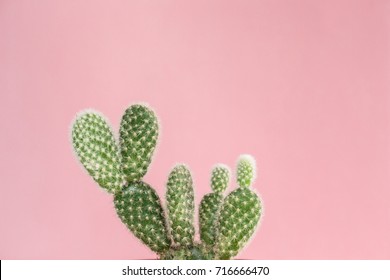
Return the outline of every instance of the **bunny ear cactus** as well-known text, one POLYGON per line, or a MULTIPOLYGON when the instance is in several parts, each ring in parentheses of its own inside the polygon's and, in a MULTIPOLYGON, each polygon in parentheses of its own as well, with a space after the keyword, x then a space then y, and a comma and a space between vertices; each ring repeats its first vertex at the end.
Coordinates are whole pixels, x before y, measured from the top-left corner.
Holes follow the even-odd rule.
POLYGON ((190 170, 184 164, 176 165, 168 176, 165 212, 157 193, 143 178, 147 172, 157 143, 159 132, 159 123, 154 111, 144 104, 133 104, 126 110, 121 120, 118 141, 104 116, 96 111, 90 110, 79 113, 73 123, 71 137, 74 149, 78 158, 87 171, 100 186, 114 196, 114 203, 118 216, 131 232, 152 250, 158 254, 161 259, 229 259, 234 257, 246 244, 254 232, 261 215, 262 208, 260 199, 255 192, 250 189, 256 174, 254 159, 250 156, 241 156, 236 167, 238 188, 224 198, 223 194, 229 185, 230 171, 227 166, 219 164, 213 168, 211 176, 211 192, 203 197, 199 209, 200 242, 195 239, 194 213, 194 188, 190 170))

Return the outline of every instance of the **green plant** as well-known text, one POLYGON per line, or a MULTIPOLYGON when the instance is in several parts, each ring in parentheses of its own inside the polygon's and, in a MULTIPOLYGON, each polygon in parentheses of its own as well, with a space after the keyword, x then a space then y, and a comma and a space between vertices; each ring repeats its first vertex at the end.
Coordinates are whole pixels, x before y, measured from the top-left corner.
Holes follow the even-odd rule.
POLYGON ((227 166, 219 164, 213 168, 211 178, 212 193, 205 195, 199 207, 200 241, 195 240, 194 216, 195 212, 193 183, 190 171, 186 166, 181 164, 174 167, 168 178, 166 197, 166 213, 154 188, 142 180, 150 164, 158 139, 159 127, 156 115, 148 106, 141 104, 130 105, 121 120, 118 142, 105 117, 96 111, 85 111, 78 114, 72 126, 72 143, 78 158, 88 172, 101 187, 113 195, 116 212, 121 220, 131 232, 152 250, 158 254, 160 259, 230 259, 236 256, 253 234, 260 219, 262 211, 261 201, 256 193, 250 189, 256 173, 254 159, 248 155, 240 156, 237 165, 237 188, 224 198, 223 194, 229 185, 230 171, 227 166))

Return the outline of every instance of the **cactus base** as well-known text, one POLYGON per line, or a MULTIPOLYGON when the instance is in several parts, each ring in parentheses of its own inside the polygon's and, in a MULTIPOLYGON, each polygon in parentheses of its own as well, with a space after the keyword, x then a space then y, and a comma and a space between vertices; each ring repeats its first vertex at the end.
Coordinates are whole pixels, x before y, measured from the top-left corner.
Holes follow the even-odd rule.
POLYGON ((160 260, 210 260, 214 259, 214 255, 210 249, 201 244, 195 244, 195 245, 188 247, 186 247, 172 248, 163 255, 162 254, 160 260))

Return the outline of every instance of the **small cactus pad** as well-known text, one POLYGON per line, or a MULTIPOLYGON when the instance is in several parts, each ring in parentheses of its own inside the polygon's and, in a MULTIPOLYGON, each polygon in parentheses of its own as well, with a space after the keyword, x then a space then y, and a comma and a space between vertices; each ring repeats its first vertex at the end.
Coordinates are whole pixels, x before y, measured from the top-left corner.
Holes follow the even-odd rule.
POLYGON ((230 179, 230 170, 227 166, 220 164, 219 164, 214 167, 212 171, 211 182, 211 186, 212 190, 216 193, 222 193, 227 189, 230 179))
POLYGON ((120 159, 119 150, 111 129, 105 119, 100 113, 92 111, 85 111, 77 116, 72 128, 72 143, 79 159, 88 172, 99 185, 110 193, 114 193, 122 188, 125 182, 120 163, 120 159))
POLYGON ((167 232, 165 219, 162 207, 158 196, 154 189, 144 182, 131 182, 124 188, 123 192, 117 193, 114 198, 115 207, 118 215, 124 224, 133 232, 135 236, 142 240, 150 249, 158 253, 161 253, 165 251, 170 247, 170 243, 167 232))
POLYGON ((215 245, 216 231, 217 230, 216 225, 218 218, 219 211, 223 201, 223 197, 222 194, 216 193, 211 193, 204 196, 201 202, 199 210, 199 219, 200 233, 200 237, 203 242, 208 245, 215 245))
POLYGON ((186 166, 182 165, 177 165, 171 172, 168 179, 166 196, 169 221, 171 235, 176 246, 177 245, 188 246, 192 245, 194 237, 194 232, 195 232, 193 223, 194 221, 194 195, 193 184, 190 172, 186 166))
POLYGON ((256 193, 246 187, 240 187, 228 195, 225 199, 223 203, 219 217, 219 230, 216 245, 216 253, 220 259, 229 259, 237 255, 239 251, 243 248, 254 232, 260 218, 262 209, 260 200, 256 193))
POLYGON ((256 174, 256 163, 253 157, 249 155, 241 155, 238 160, 237 167, 237 181, 239 186, 243 187, 247 187, 251 186, 255 178, 256 174))
POLYGON ((158 121, 156 115, 151 109, 144 105, 137 104, 129 107, 125 112, 122 118, 120 126, 120 147, 122 158, 124 174, 129 182, 141 180, 146 173, 151 161, 152 156, 155 149, 158 137, 158 121))

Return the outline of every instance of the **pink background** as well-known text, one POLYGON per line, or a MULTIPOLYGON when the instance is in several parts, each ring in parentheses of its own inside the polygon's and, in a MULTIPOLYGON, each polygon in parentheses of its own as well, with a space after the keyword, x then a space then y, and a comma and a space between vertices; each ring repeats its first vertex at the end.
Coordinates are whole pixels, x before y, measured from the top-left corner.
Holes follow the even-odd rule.
POLYGON ((19 1, 1 0, 0 5, 0 170, 0 259, 110 259, 155 258, 154 254, 131 235, 116 216, 111 196, 98 188, 76 161, 69 140, 69 125, 77 111, 91 107, 103 112, 117 130, 122 112, 131 103, 145 101, 156 109, 162 124, 161 142, 146 178, 163 197, 168 172, 176 162, 184 162, 192 168, 198 202, 209 189, 209 173, 213 164, 220 162, 233 166, 239 154, 250 153, 257 159, 259 175, 254 187, 263 198, 265 211, 261 226, 251 244, 238 258, 282 259, 390 259, 390 107, 389 1, 277 1, 273 0, 253 1, 124 1, 19 1))

